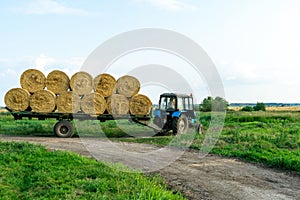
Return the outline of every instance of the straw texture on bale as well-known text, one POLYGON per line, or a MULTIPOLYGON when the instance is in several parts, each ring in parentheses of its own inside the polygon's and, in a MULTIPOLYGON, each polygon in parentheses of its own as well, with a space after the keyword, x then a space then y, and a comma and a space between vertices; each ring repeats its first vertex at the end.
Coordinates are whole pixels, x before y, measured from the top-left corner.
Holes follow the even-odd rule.
POLYGON ((118 94, 114 94, 107 98, 107 110, 109 114, 116 115, 123 115, 128 114, 129 110, 129 102, 125 95, 118 94))
POLYGON ((122 94, 126 96, 127 97, 131 97, 138 93, 140 89, 140 83, 137 78, 136 78, 132 76, 127 75, 120 77, 117 81, 117 87, 116 85, 117 92, 118 94, 122 94))
POLYGON ((67 92, 64 92, 59 95, 56 100, 57 111, 61 113, 77 113, 79 110, 80 112, 80 100, 81 102, 79 95, 75 94, 71 91, 67 92))
POLYGON ((54 111, 56 107, 56 97, 54 93, 48 90, 39 90, 30 96, 30 107, 32 108, 32 112, 38 112, 45 113, 54 111))
POLYGON ((46 84, 47 90, 49 90, 55 93, 56 94, 60 94, 66 91, 68 91, 70 82, 70 80, 67 74, 59 70, 55 70, 51 72, 50 72, 47 77, 46 80, 46 84))
POLYGON ((30 94, 27 90, 20 88, 13 88, 7 92, 4 99, 5 101, 6 106, 13 111, 25 111, 29 106, 29 102, 30 94))
POLYGON ((84 95, 81 101, 81 108, 84 113, 90 114, 94 114, 99 115, 104 113, 107 107, 107 104, 105 98, 100 94, 95 92, 90 94, 84 95))
POLYGON ((75 92, 80 95, 89 94, 93 89, 93 79, 91 75, 86 72, 77 72, 72 76, 70 80, 70 84, 71 90, 75 92))
POLYGON ((112 95, 115 90, 116 84, 116 79, 112 76, 109 74, 103 73, 105 74, 101 74, 96 77, 95 76, 94 83, 94 90, 98 93, 102 95, 103 97, 107 97, 111 95, 112 95))
POLYGON ((146 115, 150 114, 151 109, 152 107, 152 103, 150 99, 146 96, 141 94, 137 94, 131 98, 129 106, 130 106, 130 113, 133 115, 146 115))
POLYGON ((29 69, 25 71, 24 71, 21 76, 20 79, 20 83, 22 88, 25 89, 31 93, 33 93, 39 90, 43 90, 45 87, 46 78, 44 74, 40 71, 35 69, 29 69))

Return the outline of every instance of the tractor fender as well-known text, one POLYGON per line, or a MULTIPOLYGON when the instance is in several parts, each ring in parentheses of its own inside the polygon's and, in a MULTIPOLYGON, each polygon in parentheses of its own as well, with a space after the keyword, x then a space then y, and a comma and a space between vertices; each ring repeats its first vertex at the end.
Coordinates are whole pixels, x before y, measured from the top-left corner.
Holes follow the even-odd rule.
POLYGON ((181 114, 181 111, 176 111, 172 113, 172 117, 176 117, 179 118, 181 114))
POLYGON ((187 113, 184 111, 175 111, 174 113, 173 111, 172 117, 176 117, 179 118, 180 117, 182 113, 187 113))

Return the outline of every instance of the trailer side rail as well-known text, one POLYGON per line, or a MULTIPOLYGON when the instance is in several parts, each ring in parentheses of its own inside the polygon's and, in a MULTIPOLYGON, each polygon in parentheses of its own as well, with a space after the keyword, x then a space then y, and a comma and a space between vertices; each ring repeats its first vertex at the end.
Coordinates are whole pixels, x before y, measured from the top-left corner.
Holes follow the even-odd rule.
POLYGON ((70 120, 70 121, 74 119, 83 120, 98 120, 102 122, 106 121, 107 120, 128 119, 135 121, 136 120, 148 120, 152 119, 150 115, 132 115, 128 114, 124 115, 118 115, 104 114, 98 115, 82 113, 61 113, 57 112, 45 113, 40 113, 28 111, 16 112, 14 112, 8 109, 8 110, 14 118, 16 120, 20 120, 24 119, 22 118, 43 120, 48 119, 65 120, 70 120))

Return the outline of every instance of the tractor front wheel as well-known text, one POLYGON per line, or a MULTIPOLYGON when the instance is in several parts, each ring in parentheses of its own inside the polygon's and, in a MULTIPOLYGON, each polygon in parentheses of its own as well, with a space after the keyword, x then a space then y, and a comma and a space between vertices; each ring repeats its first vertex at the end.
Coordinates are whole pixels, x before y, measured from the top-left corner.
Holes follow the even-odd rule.
POLYGON ((198 124, 195 126, 196 132, 197 133, 202 134, 203 133, 203 129, 202 124, 198 124))
POLYGON ((187 132, 188 126, 188 120, 186 116, 187 115, 181 115, 179 118, 175 117, 174 119, 173 117, 172 124, 173 133, 174 135, 179 134, 183 134, 187 132))

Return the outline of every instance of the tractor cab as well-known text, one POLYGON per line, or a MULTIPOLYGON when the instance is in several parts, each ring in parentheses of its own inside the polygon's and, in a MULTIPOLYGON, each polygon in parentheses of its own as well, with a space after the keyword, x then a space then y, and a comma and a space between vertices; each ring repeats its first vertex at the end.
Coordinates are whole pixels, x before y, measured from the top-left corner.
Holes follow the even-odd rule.
POLYGON ((177 111, 187 111, 185 112, 192 111, 194 114, 193 98, 192 96, 181 94, 167 93, 163 93, 165 94, 160 95, 159 108, 160 110, 164 110, 169 112, 171 113, 177 111))
POLYGON ((160 95, 159 106, 154 112, 154 124, 161 128, 163 131, 167 131, 172 130, 174 134, 179 134, 187 132, 188 128, 195 126, 196 122, 196 115, 194 111, 193 99, 192 95, 181 94, 171 93, 164 93, 160 95))

